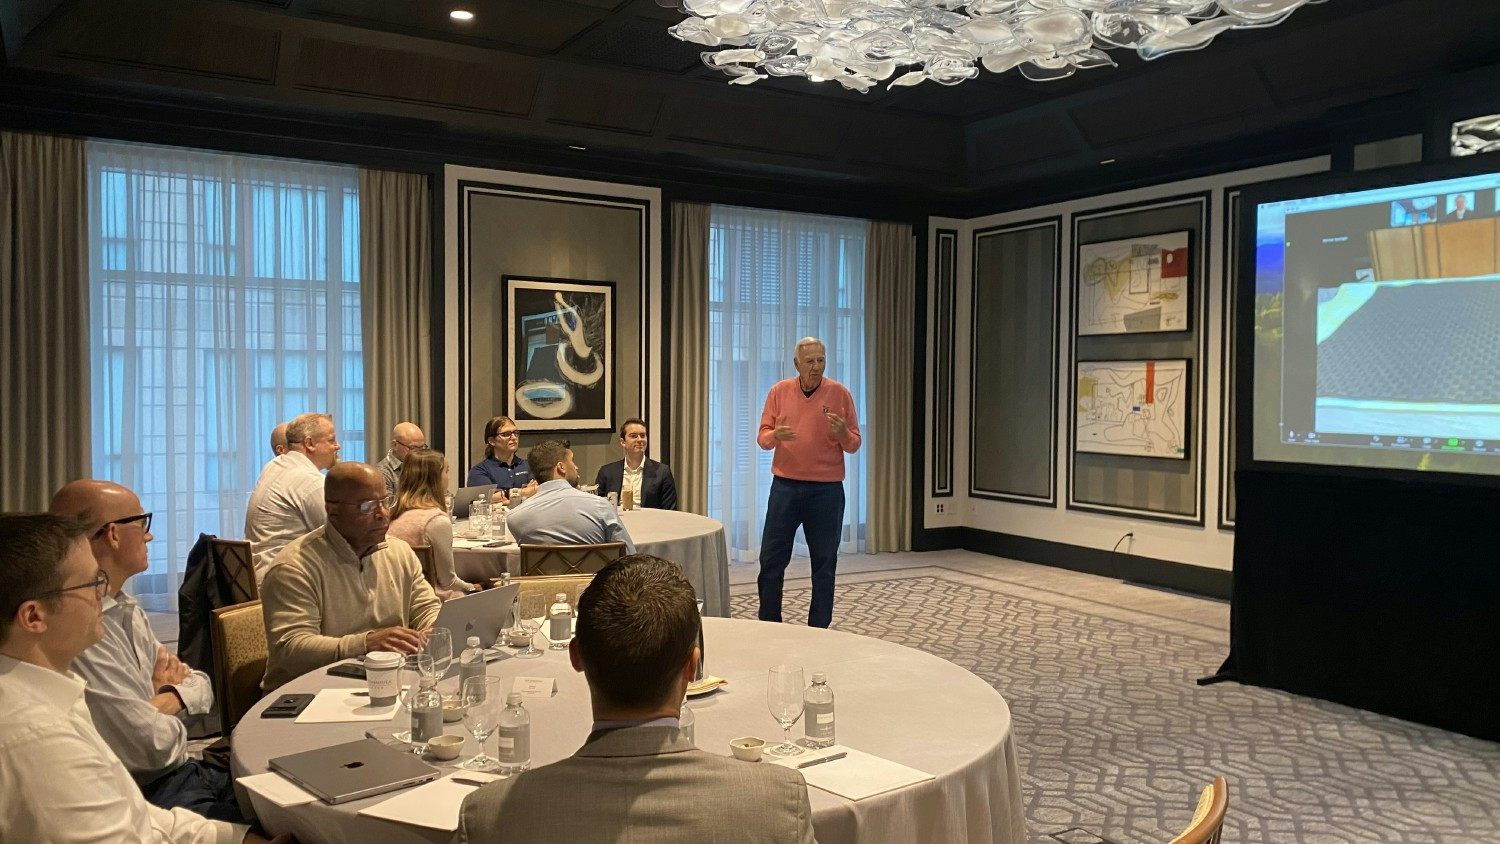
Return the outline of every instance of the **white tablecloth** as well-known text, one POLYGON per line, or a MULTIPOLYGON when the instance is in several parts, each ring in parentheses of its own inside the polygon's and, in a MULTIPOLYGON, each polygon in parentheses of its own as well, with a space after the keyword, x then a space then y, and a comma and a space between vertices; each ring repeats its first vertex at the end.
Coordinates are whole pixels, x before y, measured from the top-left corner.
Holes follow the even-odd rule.
MULTIPOLYGON (((894 644, 843 632, 751 621, 710 618, 704 620, 708 672, 730 680, 728 687, 689 703, 697 715, 696 742, 706 751, 727 755, 730 739, 753 734, 771 740, 781 735, 764 700, 768 666, 783 661, 802 665, 808 677, 816 670, 825 671, 836 698, 838 742, 935 775, 935 779, 855 802, 814 788, 809 789, 819 844, 1021 844, 1026 840, 1010 712, 1004 699, 982 679, 945 660, 894 644)), ((518 674, 558 678, 558 692, 551 700, 526 702, 532 716, 533 766, 570 756, 585 742, 591 723, 586 683, 568 664, 566 652, 551 651, 536 660, 503 660, 491 665, 492 674, 511 678, 518 674)), ((270 832, 293 832, 303 844, 398 844, 448 841, 445 833, 354 815, 361 808, 386 798, 380 796, 333 807, 318 803, 284 809, 252 796, 253 808, 270 832)), ((233 769, 237 776, 263 773, 274 756, 358 739, 370 723, 309 724, 258 717, 270 697, 250 711, 234 733, 233 769)), ((317 670, 289 683, 281 692, 304 692, 358 684, 317 670)), ((460 761, 477 750, 470 736, 460 761)), ((461 733, 461 725, 449 724, 449 732, 461 733)), ((387 732, 403 725, 381 724, 387 732)))
MULTIPOLYGON (((654 555, 679 563, 705 605, 705 614, 727 618, 729 611, 728 576, 728 551, 723 525, 717 520, 691 513, 653 509, 640 509, 620 513, 621 519, 629 532, 638 552, 654 555)), ((519 552, 514 544, 493 548, 465 548, 462 537, 468 522, 462 521, 455 526, 455 570, 460 578, 473 583, 498 576, 503 567, 513 575, 519 574, 519 552)))

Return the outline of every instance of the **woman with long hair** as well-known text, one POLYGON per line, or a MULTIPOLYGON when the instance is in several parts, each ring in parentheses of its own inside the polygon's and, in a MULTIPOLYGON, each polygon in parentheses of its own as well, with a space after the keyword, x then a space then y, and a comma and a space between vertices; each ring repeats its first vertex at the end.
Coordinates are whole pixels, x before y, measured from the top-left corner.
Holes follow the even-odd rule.
POLYGON ((438 451, 423 448, 411 451, 402 466, 396 504, 387 533, 414 545, 430 545, 433 558, 435 590, 443 600, 449 600, 480 588, 459 578, 455 572, 453 550, 453 526, 444 504, 449 481, 449 468, 445 457, 438 451))

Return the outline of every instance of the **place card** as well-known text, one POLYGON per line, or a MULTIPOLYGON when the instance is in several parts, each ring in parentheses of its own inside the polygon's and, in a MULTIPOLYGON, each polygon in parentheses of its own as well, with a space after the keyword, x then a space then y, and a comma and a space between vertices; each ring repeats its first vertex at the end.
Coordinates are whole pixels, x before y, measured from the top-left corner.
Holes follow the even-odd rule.
POLYGON ((556 689, 556 682, 554 678, 546 677, 530 677, 516 676, 511 691, 520 694, 524 698, 549 699, 554 693, 556 689))

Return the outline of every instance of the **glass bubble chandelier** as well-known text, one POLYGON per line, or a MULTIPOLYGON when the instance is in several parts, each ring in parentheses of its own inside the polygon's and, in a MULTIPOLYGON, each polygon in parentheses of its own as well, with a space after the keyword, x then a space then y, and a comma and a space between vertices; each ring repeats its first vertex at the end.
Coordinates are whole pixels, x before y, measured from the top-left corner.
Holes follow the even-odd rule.
POLYGON ((1116 65, 1107 50, 1131 49, 1147 61, 1179 51, 1201 49, 1226 30, 1276 26, 1301 6, 1325 0, 658 0, 659 4, 684 11, 690 16, 667 30, 679 40, 721 49, 701 53, 705 65, 729 75, 731 84, 749 84, 771 76, 799 76, 814 81, 833 81, 862 93, 882 81, 893 87, 916 85, 928 80, 949 86, 978 76, 980 66, 997 74, 1016 68, 1027 80, 1048 81, 1069 77, 1078 70, 1116 65))

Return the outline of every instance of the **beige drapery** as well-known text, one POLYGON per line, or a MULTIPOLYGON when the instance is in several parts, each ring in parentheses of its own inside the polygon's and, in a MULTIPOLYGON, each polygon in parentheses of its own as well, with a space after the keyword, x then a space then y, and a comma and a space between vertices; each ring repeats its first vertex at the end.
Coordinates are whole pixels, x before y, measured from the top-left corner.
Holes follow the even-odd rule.
POLYGON ((675 202, 672 207, 671 304, 671 380, 667 386, 671 410, 671 447, 667 459, 676 477, 680 509, 700 514, 707 513, 707 440, 709 307, 708 256, 711 205, 675 202))
POLYGON ((0 131, 0 393, 5 404, 0 423, 0 511, 45 510, 52 493, 65 482, 90 475, 87 243, 86 228, 87 189, 84 141, 76 139, 0 131))
POLYGON ((372 463, 379 461, 389 448, 391 430, 398 422, 411 421, 422 427, 431 443, 436 433, 431 430, 432 365, 431 360, 431 228, 428 177, 418 174, 362 169, 359 174, 360 204, 360 279, 367 458, 372 463))
POLYGON ((868 369, 866 420, 862 420, 869 482, 865 491, 867 504, 866 552, 872 553, 910 550, 912 448, 912 387, 915 368, 913 318, 915 311, 915 241, 910 225, 885 222, 870 222, 866 241, 865 290, 865 350, 868 369))

